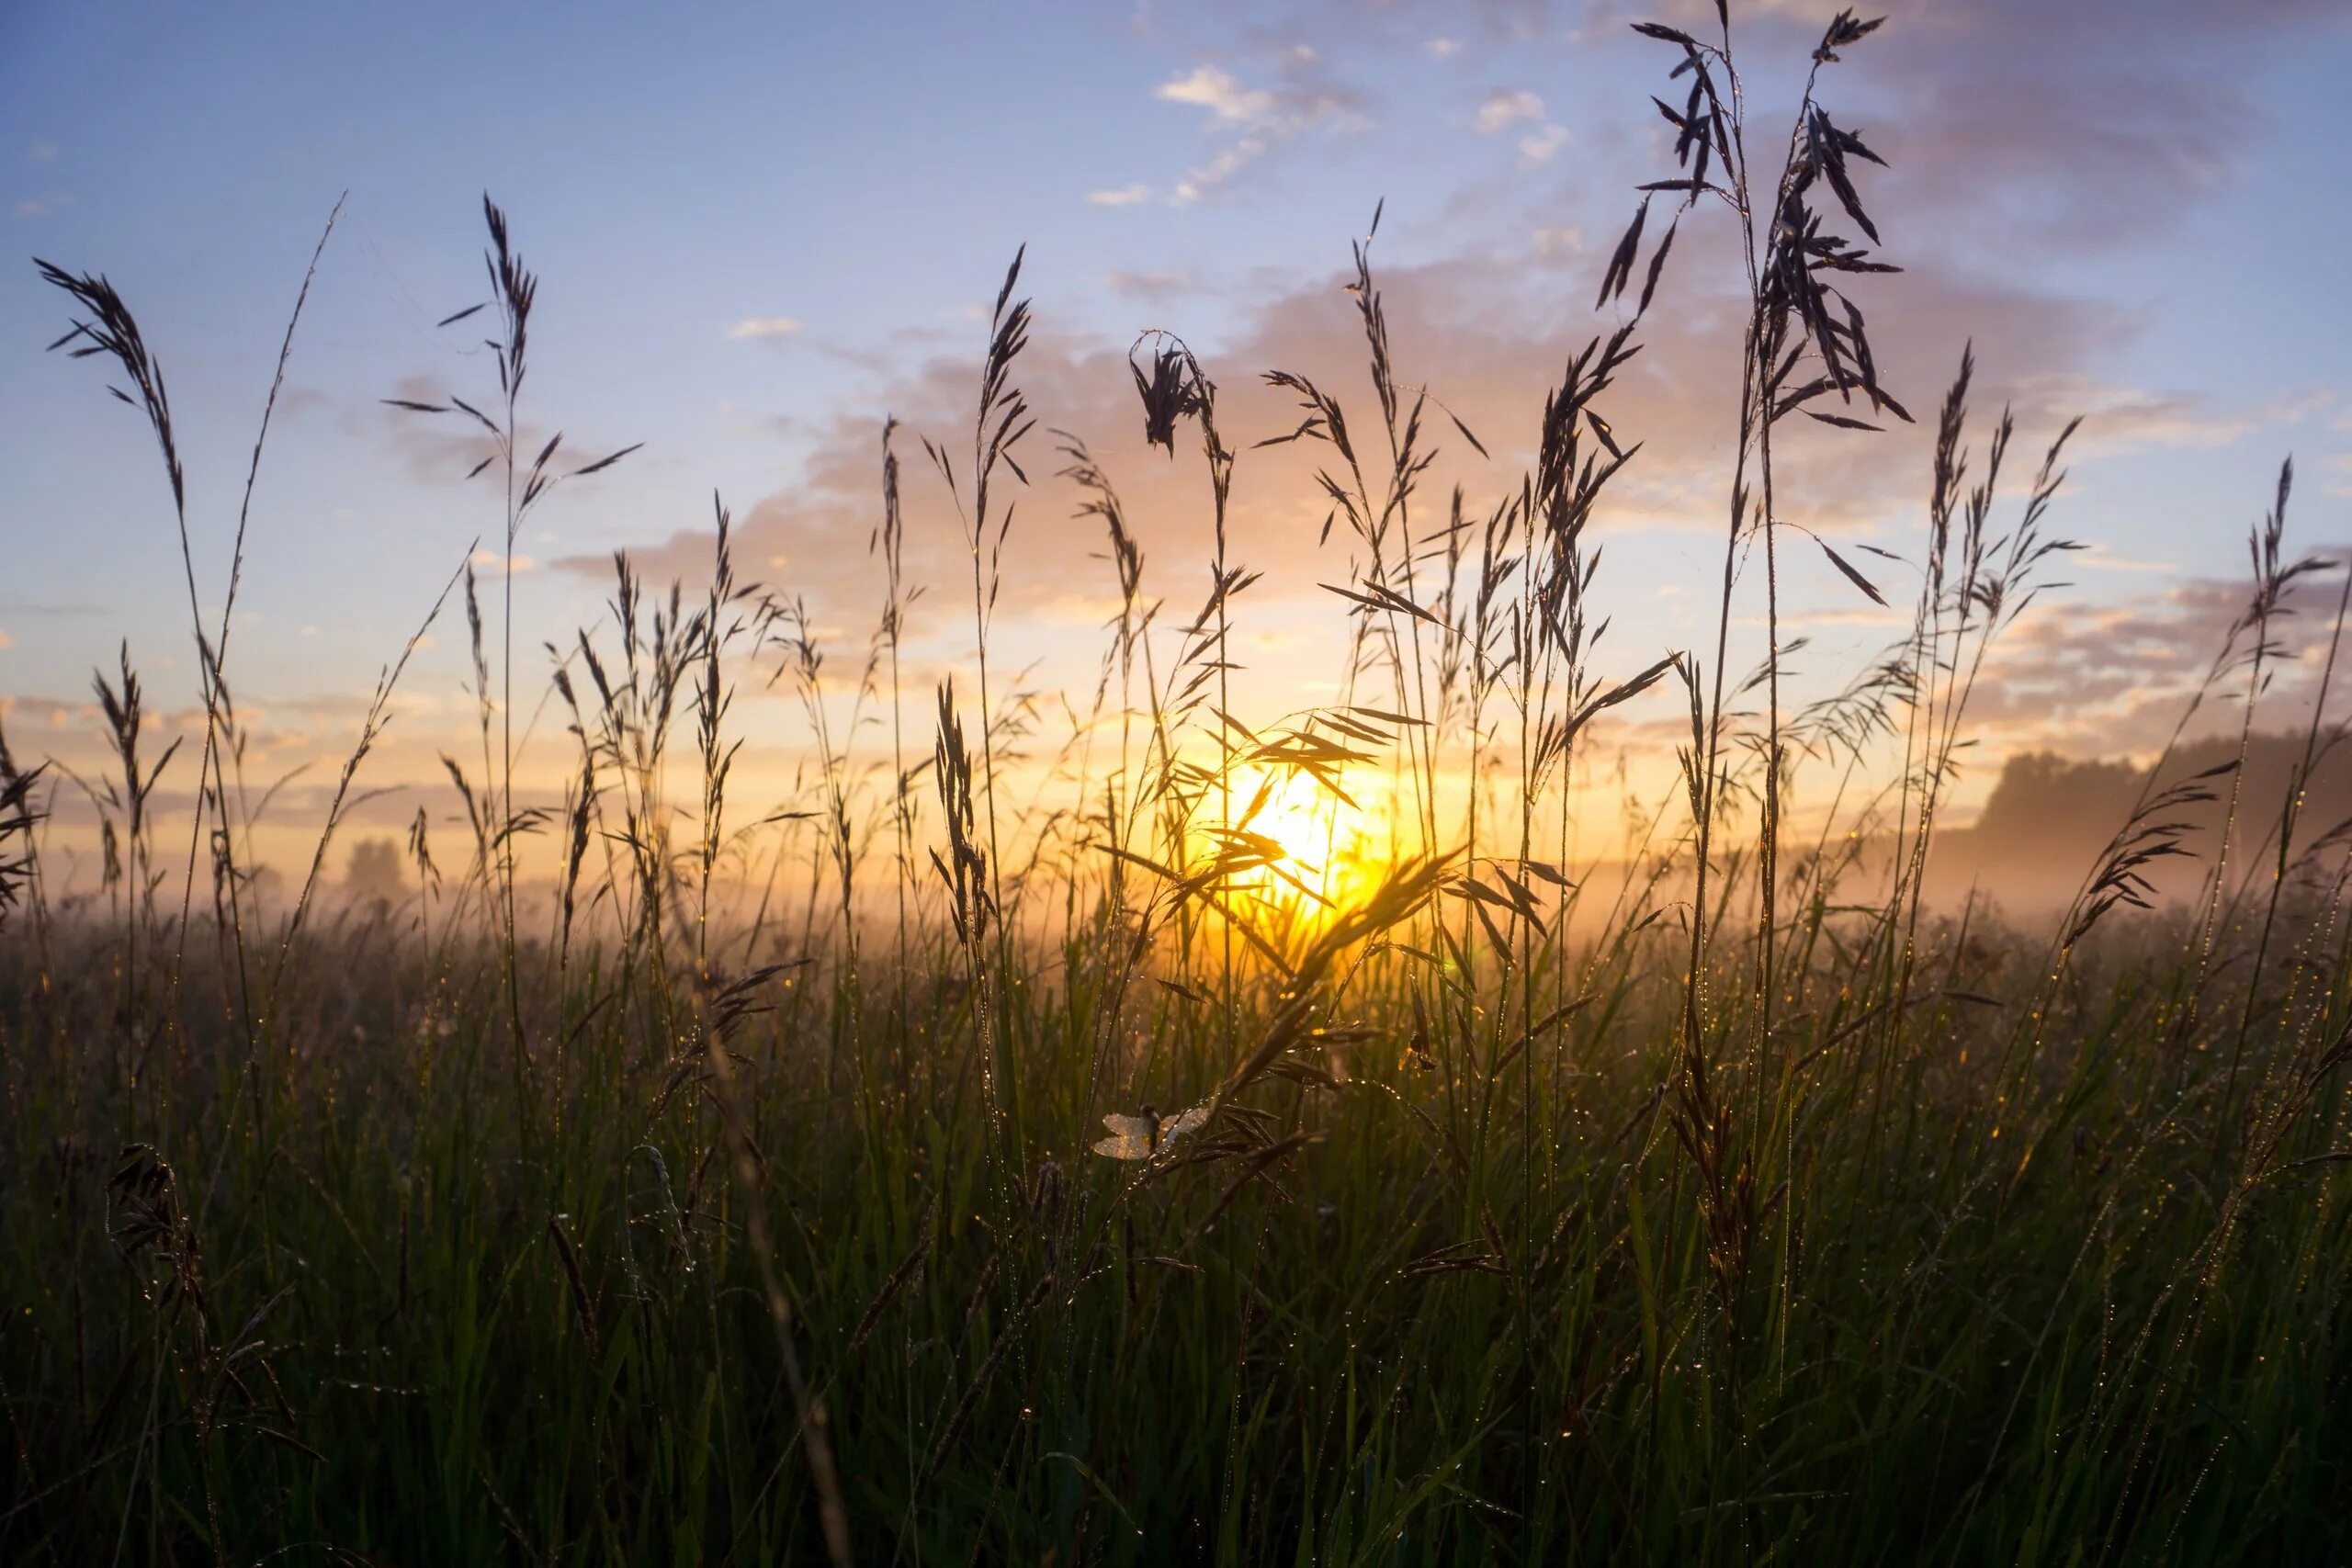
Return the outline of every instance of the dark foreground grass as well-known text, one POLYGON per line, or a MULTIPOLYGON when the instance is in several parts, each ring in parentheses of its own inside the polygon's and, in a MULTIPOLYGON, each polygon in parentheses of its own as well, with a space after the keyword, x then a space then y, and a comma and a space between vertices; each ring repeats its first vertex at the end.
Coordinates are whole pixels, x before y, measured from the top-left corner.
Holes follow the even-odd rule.
MULTIPOLYGON (((0 1557, 11 1562, 2340 1562, 2352 1551, 2346 1078, 2352 1016, 2346 833, 2298 822, 2303 786, 2339 736, 2327 713, 2345 597, 2284 799, 2251 799, 2233 764, 2145 795, 2046 931, 1922 901, 1937 822, 1987 651, 2039 593, 2064 434, 2014 503, 2002 491, 2009 422, 1972 452, 1965 365, 1939 417, 1923 538, 1898 569, 1813 558, 1876 599, 1896 569, 1918 579, 1909 629, 1834 697, 1782 706, 1773 433, 1806 413, 1842 427, 1910 417, 1883 385, 1846 287, 1881 265, 1826 226, 1871 233, 1849 166, 1874 157, 1805 93, 1781 166, 1751 183, 1727 27, 1715 43, 1652 28, 1676 58, 1676 160, 1607 269, 1620 323, 1568 356, 1531 469, 1484 513, 1420 497, 1441 412, 1395 372, 1366 241, 1353 259, 1375 410, 1277 372, 1318 450, 1356 634, 1331 706, 1257 723, 1233 712, 1229 636, 1254 578, 1225 527, 1237 469, 1210 377, 1181 341, 1138 343, 1136 382, 1151 438, 1197 466, 1215 549, 1205 596, 1166 613, 1112 479, 1073 436, 1063 448, 1120 593, 1093 701, 1059 739, 985 660, 1028 435, 1017 262, 996 304, 968 450, 931 440, 973 559, 974 690, 904 700, 899 464, 887 430, 876 538, 889 592, 862 679, 831 676, 800 605, 735 581, 722 508, 708 584, 654 596, 621 561, 611 619, 557 653, 574 784, 537 801, 514 741, 513 630, 464 574, 481 755, 447 766, 466 846, 418 813, 411 897, 331 910, 313 893, 402 666, 380 682, 304 883, 280 908, 263 896, 225 643, 187 569, 206 720, 187 869, 155 841, 156 755, 130 661, 100 682, 118 777, 82 783, 102 819, 103 887, 73 889, 43 833, 60 779, 0 748, 0 1557), (1674 233, 1723 209, 1749 293, 1716 645, 1633 669, 1602 653, 1589 524, 1633 451, 1600 412, 1653 306, 1674 233), (1572 860, 1567 776, 1597 727, 1645 693, 1688 705, 1681 774, 1620 866, 1572 860), (732 684, 750 673, 806 698, 806 808, 748 825, 729 818, 732 684), (1395 787, 1385 849, 1351 866, 1262 829, 1277 787, 1332 803, 1384 773, 1395 787), (2159 911, 2154 878, 2203 823, 2219 849, 2159 911), (1761 587, 1766 659, 1728 673, 1729 626, 1761 587)), ((559 486, 611 466, 517 446, 535 279, 490 209, 498 397, 408 404, 484 439, 506 538, 559 486)), ((2181 726, 2224 703, 2243 757, 2280 655, 2273 626, 2313 565, 2286 553, 2284 474, 2243 614, 2181 726)), ((107 281, 51 268, 79 312, 67 344, 118 368, 161 446, 186 548, 183 476, 161 368, 107 281)), ((1871 30, 1839 17, 1817 68, 1871 30)))
MULTIPOLYGON (((1158 985, 1126 998, 1097 941, 1000 979, 1001 1115, 986 1114, 969 995, 922 976, 903 1016, 888 987, 804 980, 728 1035, 729 1079, 704 1061, 706 1005, 588 963, 569 997, 534 987, 526 1014, 572 1033, 564 1120, 515 1121, 494 953, 427 953, 378 926, 334 934, 293 972, 257 1054, 217 1014, 144 1052, 120 1038, 112 944, 62 941, 44 985, 15 949, 8 972, 5 1542, 10 1561, 775 1561, 821 1558, 820 1507, 751 1237, 745 1180, 759 1185, 812 1412, 822 1409, 854 1554, 916 1561, 2218 1560, 2334 1561, 2346 1550, 2346 1186, 2331 1156, 2344 1050, 2342 942, 2298 921, 2286 956, 2304 981, 2256 1023, 2240 1076, 2261 1089, 2224 1112, 2228 1029, 2183 1028, 2182 969, 2154 931, 2064 988, 2035 1050, 2018 1049, 2037 969, 2007 938, 1936 939, 1939 976, 1898 1024, 1827 975, 1792 1008, 1781 1113, 1734 1109, 1753 1238, 1726 1285, 1687 1156, 1661 1111, 1679 1002, 1655 942, 1578 978, 1596 1000, 1538 1041, 1533 1105, 1488 1031, 1443 1006, 1419 1071, 1405 964, 1355 979, 1334 1018, 1373 1028, 1334 1088, 1321 1049, 1249 1097, 1264 1145, 1154 1173, 1086 1154, 1105 1032, 1141 1094, 1201 1095, 1230 1066, 1214 1019, 1158 985), (741 1105, 753 1170, 732 1170, 722 1102, 741 1105), (145 1055, 135 1097, 113 1074, 145 1055)), ((1262 982, 1243 988, 1250 1028, 1277 1007, 1262 982)))

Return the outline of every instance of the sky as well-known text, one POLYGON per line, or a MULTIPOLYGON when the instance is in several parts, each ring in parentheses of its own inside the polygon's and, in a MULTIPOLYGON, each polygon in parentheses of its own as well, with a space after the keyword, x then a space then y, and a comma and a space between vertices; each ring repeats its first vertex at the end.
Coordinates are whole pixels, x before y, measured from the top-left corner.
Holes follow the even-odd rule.
MULTIPOLYGON (((1369 412, 1348 247, 1368 231, 1400 372, 1479 434, 1490 461, 1454 437, 1431 481, 1487 499, 1517 482, 1562 362, 1631 308, 1592 299, 1637 183, 1670 173, 1669 131, 1650 103, 1674 57, 1625 24, 1706 17, 1692 1, 1197 5, 376 6, 14 4, 0 17, 0 409, 11 457, 0 468, 0 703, 19 751, 87 756, 91 673, 126 644, 168 727, 197 713, 187 583, 153 445, 96 365, 42 352, 71 317, 31 258, 111 277, 165 367, 187 470, 199 600, 217 617, 253 434, 304 264, 339 198, 255 491, 230 677, 267 762, 321 790, 356 733, 368 692, 467 553, 499 572, 501 498, 459 430, 380 400, 495 394, 479 323, 435 324, 481 298, 482 193, 499 200, 540 284, 524 426, 584 457, 644 442, 628 461, 553 494, 515 545, 516 642, 529 656, 601 614, 616 549, 697 592, 707 570, 714 491, 733 510, 744 572, 806 602, 840 669, 858 667, 880 602, 872 558, 883 419, 904 422, 910 572, 933 586, 911 625, 915 673, 929 678, 968 659, 967 555, 921 438, 967 452, 988 309, 1017 247, 1038 325, 1018 378, 1038 412, 990 657, 1045 694, 1091 692, 1113 581, 1045 428, 1082 437, 1129 498, 1154 592, 1189 608, 1206 585, 1205 480, 1197 457, 1148 451, 1125 360, 1145 328, 1180 332, 1217 381, 1238 444, 1286 433, 1297 413, 1260 373, 1303 370, 1369 412)), ((2336 0, 1909 0, 1825 75, 1822 97, 1889 160, 1863 186, 1899 275, 1864 288, 1886 384, 1924 415, 1973 343, 1979 434, 2009 401, 2030 457, 2075 413, 2086 416, 2052 528, 2087 547, 1996 665, 1981 704, 1985 758, 2036 747, 2080 757, 2146 752, 2244 598, 2245 541, 2290 453, 2298 466, 2290 547, 2352 543, 2352 301, 2336 282, 2352 231, 2338 151, 2352 137, 2352 10, 2336 0)), ((1729 222, 1693 216, 1610 417, 1646 446, 1597 525, 1612 656, 1628 670, 1711 637, 1729 456, 1741 272, 1729 222)), ((1266 573, 1243 619, 1248 695, 1261 717, 1329 698, 1337 676, 1336 573, 1306 451, 1242 447, 1235 553, 1266 573)), ((1811 430, 1788 443, 1785 516, 1835 541, 1917 557, 1928 440, 1811 430)), ((471 728, 462 619, 447 618, 406 671, 377 784, 421 784, 471 728)), ((1813 558, 1784 584, 1801 681, 1829 690, 1898 627, 1813 558)), ((1830 6, 1734 2, 1734 33, 1758 128, 1781 124, 1830 6)), ((781 700, 752 709, 747 765, 786 776, 794 750, 781 700)), ((1754 581, 1742 579, 1741 637, 1759 648, 1754 581)))

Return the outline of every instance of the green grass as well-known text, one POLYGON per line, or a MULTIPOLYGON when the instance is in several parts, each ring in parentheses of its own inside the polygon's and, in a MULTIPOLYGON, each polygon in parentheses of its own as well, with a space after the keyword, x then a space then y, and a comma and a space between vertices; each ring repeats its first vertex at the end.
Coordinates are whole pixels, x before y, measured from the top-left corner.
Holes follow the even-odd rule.
MULTIPOLYGON (((2219 1054, 2173 1034, 2178 970, 2120 953, 2057 1008, 2038 1059, 2003 1073, 2004 1013, 1931 998, 1896 1032, 1864 1026, 1802 1071, 1770 1125, 1738 1139, 1760 1197, 1747 1269, 1726 1302, 1711 1268, 1690 1168, 1657 1106, 1675 1063, 1672 975, 1637 954, 1598 977, 1604 998, 1544 1047, 1534 1104, 1476 1069, 1496 1035, 1438 1043, 1428 1071, 1398 1066, 1400 965, 1346 1011, 1382 1029, 1337 1090, 1276 1083, 1252 1096, 1278 1133, 1313 1135, 1227 1202, 1230 1164, 1182 1168, 1129 1195, 1134 1167, 1089 1156, 1088 1067, 1117 982, 1074 942, 1065 969, 1008 976, 997 1026, 1020 1083, 1022 1139, 1009 1156, 975 1105, 969 1010, 919 1005, 901 1027, 885 993, 803 983, 730 1041, 811 1399, 823 1403, 859 1557, 1045 1561, 1860 1560, 2332 1559, 2345 1551, 2346 1194, 2340 1166, 2293 1163, 2329 1147, 2339 1084, 2260 1161, 2267 1105, 2220 1156, 2219 1054)), ((130 1097, 109 1088, 107 943, 71 943, 44 998, 19 960, 10 970, 5 1371, 13 1469, 5 1529, 11 1561, 205 1560, 467 1561, 770 1561, 820 1556, 815 1500, 707 1072, 654 1111, 667 1072, 658 996, 605 1008, 574 1042, 565 1127, 516 1133, 491 954, 428 955, 358 931, 323 942, 285 997, 251 1078, 226 1021, 196 1021, 130 1097), (176 1265, 119 1240, 134 1211, 105 1184, 128 1138, 168 1151, 189 1236, 176 1265), (575 1296, 550 1218, 579 1257, 575 1296)), ((1197 1092, 1226 1065, 1203 1010, 1156 987, 1126 1009, 1154 1085, 1197 1092)), ((2310 1066, 2311 1031, 2264 1029, 2248 1048, 2267 1096, 2310 1066)), ((1804 998, 1802 1040, 1826 1040, 1865 1009, 1829 982, 1804 998)), ((2342 1003, 2314 990, 2295 1009, 2342 1041, 2342 1003)), ((2340 943, 2297 942, 2344 996, 2340 943)), ((615 982, 590 968, 571 1011, 615 982)))

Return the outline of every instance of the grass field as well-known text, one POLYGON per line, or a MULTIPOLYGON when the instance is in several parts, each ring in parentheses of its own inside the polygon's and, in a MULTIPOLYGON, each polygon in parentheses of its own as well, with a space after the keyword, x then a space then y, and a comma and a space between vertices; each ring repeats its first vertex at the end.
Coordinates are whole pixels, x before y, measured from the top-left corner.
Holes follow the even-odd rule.
MULTIPOLYGON (((1928 904, 1921 891, 1988 650, 2045 601, 2065 441, 2021 460, 2006 418, 1971 420, 1966 365, 1936 412, 1924 530, 1895 562, 1849 560, 1774 512, 1775 439, 1905 421, 1845 292, 1901 288, 1859 243, 1868 151, 1815 96, 1872 25, 1838 20, 1789 133, 1747 123, 1728 46, 1656 28, 1678 148, 1605 271, 1611 325, 1567 355, 1530 470, 1481 510, 1421 491, 1431 450, 1478 443, 1392 363, 1368 240, 1354 254, 1368 391, 1278 375, 1324 468, 1331 577, 1355 627, 1325 707, 1252 716, 1229 700, 1255 574, 1226 525, 1242 446, 1193 350, 1163 333, 1137 343, 1135 417, 1193 475, 1216 547, 1211 568, 1148 566, 1115 486, 1081 444, 1039 428, 1019 388, 1030 318, 1015 264, 997 299, 967 439, 888 437, 874 507, 889 597, 847 677, 794 603, 738 581, 722 510, 708 581, 655 592, 621 563, 608 620, 554 640, 571 786, 535 795, 510 725, 548 679, 502 581, 460 574, 426 626, 468 622, 481 743, 411 835, 397 897, 338 901, 327 886, 407 660, 388 667, 313 857, 263 897, 225 636, 187 570, 206 718, 201 746, 161 758, 130 661, 100 677, 114 775, 85 785, 103 818, 103 886, 69 888, 54 859, 59 772, 0 747, 0 1558, 11 1562, 2340 1562, 2352 1553, 2352 1189, 2345 1067, 2352 1054, 2351 834, 2299 819, 2304 784, 2340 737, 2327 705, 2346 591, 2287 544, 2288 475, 2254 537, 2246 606, 2178 733, 2264 734, 2276 619, 2301 600, 2328 658, 2283 798, 2241 790, 2233 766, 2152 781, 2052 921, 1928 904), (1589 530, 1638 446, 1603 411, 1682 268, 1745 278, 1736 471, 1724 496, 1716 641, 1652 664, 1600 638, 1610 585, 1589 530), (1080 486, 1122 607, 1065 723, 987 662, 1013 497, 1050 466, 1080 486), (1829 698, 1782 691, 1781 572, 1819 572, 1911 612, 1909 628, 1829 698), (1635 703, 1690 715, 1673 787, 1629 806, 1631 854, 1576 855, 1567 779, 1635 703), (779 821, 729 801, 737 682, 774 679, 806 695, 808 810, 779 821), (971 581, 907 581, 899 484, 898 446, 948 476, 971 581), (974 660, 938 691, 901 689, 900 631, 922 587, 969 604, 974 660), (150 810, 164 763, 203 788, 198 823, 150 810), (1762 666, 1725 669, 1742 615, 1771 627, 1762 666)), ((626 457, 518 442, 536 280, 489 206, 496 397, 407 408, 486 434, 505 550, 548 496, 626 457)), ((177 435, 162 373, 130 308, 102 277, 53 268, 75 332, 152 431, 188 549, 177 435)))

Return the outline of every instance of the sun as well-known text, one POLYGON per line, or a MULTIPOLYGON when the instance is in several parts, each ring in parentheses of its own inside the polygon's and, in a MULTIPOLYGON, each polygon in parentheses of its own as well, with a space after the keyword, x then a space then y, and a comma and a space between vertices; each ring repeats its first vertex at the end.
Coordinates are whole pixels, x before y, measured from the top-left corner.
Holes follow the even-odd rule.
POLYGON ((1327 910, 1348 905, 1374 882, 1385 859, 1375 818, 1360 804, 1364 797, 1344 777, 1339 782, 1351 798, 1344 798, 1306 773, 1287 768, 1236 767, 1230 778, 1230 821, 1221 825, 1270 840, 1281 850, 1279 861, 1236 882, 1273 901, 1327 910))

